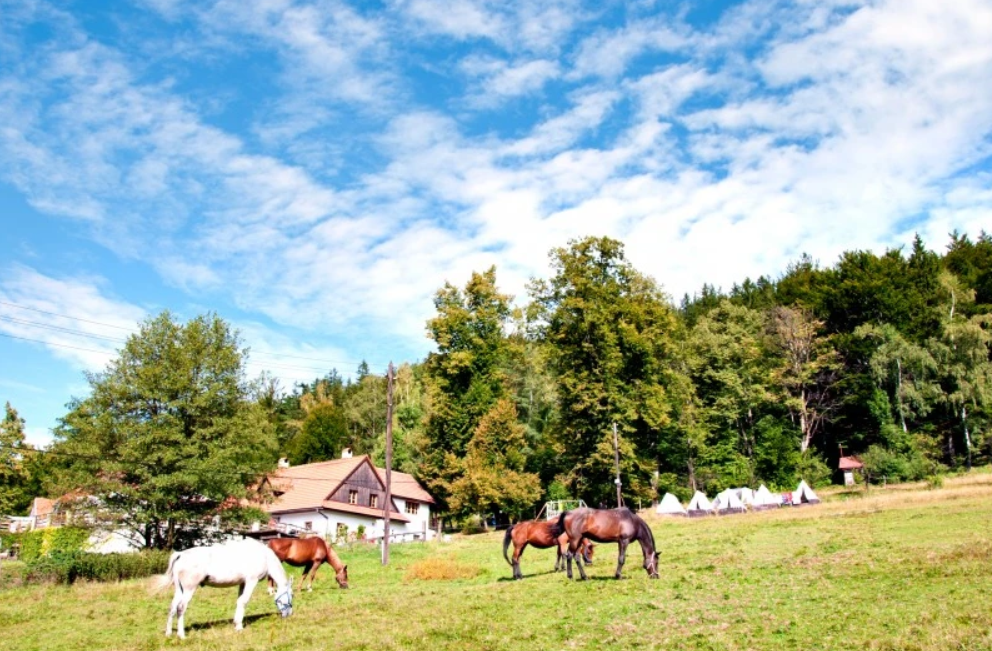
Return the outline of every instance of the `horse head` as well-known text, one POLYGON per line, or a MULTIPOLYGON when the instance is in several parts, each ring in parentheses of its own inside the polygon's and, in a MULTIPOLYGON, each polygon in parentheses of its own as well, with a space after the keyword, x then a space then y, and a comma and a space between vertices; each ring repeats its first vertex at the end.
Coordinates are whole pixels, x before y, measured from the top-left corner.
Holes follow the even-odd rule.
POLYGON ((285 618, 291 615, 293 611, 292 604, 293 597, 292 592, 292 579, 291 579, 280 589, 279 589, 275 597, 275 604, 281 616, 285 618))
POLYGON ((593 564, 593 559, 595 546, 592 542, 587 539, 583 540, 583 559, 586 564, 593 564))
POLYGON ((340 570, 336 571, 336 580, 340 588, 345 589, 349 588, 348 582, 348 578, 347 565, 343 565, 340 570))
POLYGON ((643 566, 651 579, 659 579, 658 565, 659 555, 657 551, 653 551, 645 557, 643 566))

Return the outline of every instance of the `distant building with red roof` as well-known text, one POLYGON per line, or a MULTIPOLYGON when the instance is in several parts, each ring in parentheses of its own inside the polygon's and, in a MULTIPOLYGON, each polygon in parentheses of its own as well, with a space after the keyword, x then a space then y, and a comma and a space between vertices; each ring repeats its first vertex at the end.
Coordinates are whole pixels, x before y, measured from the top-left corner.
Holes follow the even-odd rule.
POLYGON ((864 465, 856 456, 841 456, 838 465, 838 469, 843 473, 845 486, 851 486, 855 484, 853 471, 863 469, 864 465))
MULTIPOLYGON (((271 516, 270 525, 277 530, 298 533, 310 531, 333 540, 340 540, 356 537, 359 526, 364 526, 364 536, 371 540, 381 539, 384 529, 385 470, 374 466, 367 455, 289 467, 283 464, 262 482, 262 488, 271 490, 275 500, 261 507, 271 516)), ((393 471, 391 477, 390 531, 392 540, 425 540, 431 536, 431 507, 436 501, 410 474, 393 471)))

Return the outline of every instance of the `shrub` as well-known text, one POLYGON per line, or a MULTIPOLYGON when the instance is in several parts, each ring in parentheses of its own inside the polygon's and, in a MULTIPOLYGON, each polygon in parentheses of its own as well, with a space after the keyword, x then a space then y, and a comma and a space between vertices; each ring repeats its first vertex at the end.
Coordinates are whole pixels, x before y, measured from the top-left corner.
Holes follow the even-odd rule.
POLYGON ((39 583, 48 582, 71 584, 78 580, 84 580, 104 582, 118 581, 164 573, 167 568, 170 552, 166 551, 144 551, 139 553, 125 554, 118 553, 102 554, 74 551, 56 553, 41 557, 28 563, 26 569, 26 581, 39 583))
POLYGON ((21 534, 20 545, 20 559, 26 561, 33 561, 47 555, 82 551, 89 537, 89 530, 76 527, 58 527, 32 531, 21 534))

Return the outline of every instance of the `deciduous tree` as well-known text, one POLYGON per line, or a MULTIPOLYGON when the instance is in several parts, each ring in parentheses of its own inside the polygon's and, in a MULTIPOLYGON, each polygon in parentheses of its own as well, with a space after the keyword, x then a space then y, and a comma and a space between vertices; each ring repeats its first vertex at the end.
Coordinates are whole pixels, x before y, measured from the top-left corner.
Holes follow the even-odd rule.
POLYGON ((98 498, 103 512, 116 516, 116 525, 133 527, 149 547, 172 548, 201 533, 203 521, 224 504, 230 505, 249 494, 249 487, 275 466, 276 452, 274 429, 264 409, 250 399, 244 372, 245 354, 237 334, 217 315, 201 315, 183 324, 167 311, 141 324, 102 373, 87 374, 91 394, 73 401, 56 431, 56 450, 74 460, 63 480, 64 488, 82 490, 98 498))

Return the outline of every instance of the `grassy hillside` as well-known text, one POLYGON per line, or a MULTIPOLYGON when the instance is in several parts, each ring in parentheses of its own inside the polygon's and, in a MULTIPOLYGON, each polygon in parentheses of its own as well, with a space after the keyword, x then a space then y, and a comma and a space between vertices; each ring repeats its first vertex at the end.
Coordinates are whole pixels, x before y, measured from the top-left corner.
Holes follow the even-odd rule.
POLYGON ((110 585, 40 586, 14 588, 0 592, 0 638, 12 649, 290 649, 655 649, 741 650, 754 649, 992 649, 992 475, 975 473, 945 482, 939 490, 907 485, 864 493, 826 495, 822 505, 739 516, 686 521, 649 518, 662 554, 660 581, 648 581, 637 544, 629 549, 624 581, 613 581, 616 545, 600 545, 588 582, 568 582, 562 574, 553 574, 554 551, 528 549, 521 562, 526 579, 514 583, 502 557, 500 533, 457 538, 449 544, 394 546, 390 567, 381 568, 375 548, 339 549, 349 566, 352 590, 338 590, 328 569, 322 569, 314 593, 297 593, 293 618, 280 620, 270 599, 260 587, 248 605, 245 632, 233 631, 234 589, 201 588, 191 603, 185 644, 162 635, 171 591, 153 592, 151 580, 110 585))

